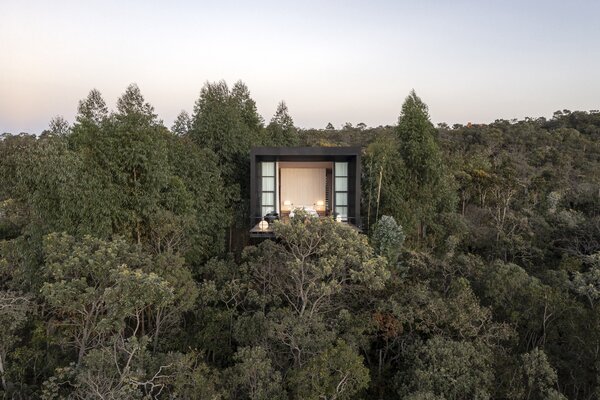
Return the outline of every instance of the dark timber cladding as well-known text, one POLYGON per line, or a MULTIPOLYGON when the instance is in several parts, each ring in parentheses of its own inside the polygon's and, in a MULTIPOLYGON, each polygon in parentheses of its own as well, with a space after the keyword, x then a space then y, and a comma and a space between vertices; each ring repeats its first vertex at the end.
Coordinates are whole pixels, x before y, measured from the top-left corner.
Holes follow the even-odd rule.
POLYGON ((277 212, 280 217, 284 217, 297 207, 316 208, 319 216, 332 216, 360 228, 361 161, 360 156, 362 150, 358 147, 255 147, 250 151, 251 195, 251 228, 262 220, 269 211, 277 212), (303 197, 304 188, 314 187, 317 186, 314 203, 310 194, 303 197), (303 169, 311 169, 315 172, 302 173, 303 169), (295 203, 294 193, 303 193, 295 195, 300 199, 295 203), (282 195, 282 189, 287 191, 282 195))

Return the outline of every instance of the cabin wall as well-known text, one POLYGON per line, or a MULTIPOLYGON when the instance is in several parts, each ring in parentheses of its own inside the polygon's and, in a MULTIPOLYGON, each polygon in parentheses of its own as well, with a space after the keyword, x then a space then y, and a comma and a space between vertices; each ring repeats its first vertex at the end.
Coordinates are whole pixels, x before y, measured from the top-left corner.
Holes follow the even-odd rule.
POLYGON ((287 200, 291 201, 294 207, 306 207, 315 208, 317 200, 323 201, 324 205, 326 194, 326 169, 322 168, 281 168, 280 173, 281 197, 280 201, 283 202, 287 200))

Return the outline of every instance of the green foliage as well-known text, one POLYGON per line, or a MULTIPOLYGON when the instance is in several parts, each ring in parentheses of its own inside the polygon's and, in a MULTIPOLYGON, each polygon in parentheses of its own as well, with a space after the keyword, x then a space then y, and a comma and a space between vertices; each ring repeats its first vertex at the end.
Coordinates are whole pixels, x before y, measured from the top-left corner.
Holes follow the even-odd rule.
POLYGON ((220 255, 225 251, 224 237, 226 229, 231 221, 227 211, 227 205, 233 194, 225 190, 223 178, 219 168, 216 155, 209 150, 203 149, 191 141, 189 137, 170 137, 168 141, 168 157, 175 174, 171 179, 171 185, 163 191, 164 210, 153 215, 151 235, 153 246, 157 252, 178 251, 184 254, 191 264, 198 265, 212 257, 220 255))
POLYGON ((61 137, 44 136, 36 140, 34 137, 21 136, 19 137, 8 137, 1 142, 6 155, 0 159, 3 173, 1 178, 4 189, 3 198, 8 201, 7 216, 19 228, 39 237, 47 232, 67 230, 74 233, 106 232, 108 228, 102 214, 102 199, 93 196, 99 182, 84 169, 84 161, 80 155, 69 151, 65 139, 61 137))
POLYGON ((27 315, 32 309, 31 299, 26 295, 11 291, 0 291, 0 325, 2 328, 0 331, 0 381, 3 391, 8 391, 8 386, 6 377, 7 371, 7 355, 9 350, 18 342, 18 338, 15 334, 17 330, 26 322, 27 315))
POLYGON ((474 399, 489 399, 493 390, 494 376, 491 360, 491 355, 488 349, 479 345, 462 341, 454 341, 434 336, 417 351, 411 383, 408 387, 402 387, 399 391, 400 396, 411 392, 417 398, 426 398, 432 394, 448 400, 454 400, 467 398, 474 399))
POLYGON ((555 370, 551 365, 544 351, 538 348, 536 348, 530 352, 522 355, 521 359, 522 363, 520 369, 521 377, 524 382, 524 393, 519 394, 525 398, 534 400, 541 399, 554 399, 552 400, 567 399, 563 395, 558 392, 555 387, 557 383, 557 374, 555 370))
POLYGON ((221 387, 221 377, 219 372, 210 366, 195 352, 187 352, 175 365, 175 369, 173 373, 172 393, 171 396, 177 399, 188 399, 192 398, 200 400, 217 400, 226 399, 227 397, 224 391, 221 387))
POLYGON ((363 187, 365 188, 365 193, 363 202, 366 202, 367 220, 368 227, 377 222, 381 214, 397 208, 402 200, 401 190, 400 186, 402 182, 398 179, 403 175, 403 163, 398 154, 398 142, 394 136, 388 134, 378 136, 374 142, 367 147, 364 159, 363 187))
MULTIPOLYGON (((46 281, 41 290, 42 297, 46 302, 54 316, 54 324, 64 344, 77 350, 79 364, 90 349, 106 344, 117 333, 125 335, 128 319, 135 319, 134 336, 140 328, 141 321, 147 309, 161 309, 174 303, 174 289, 168 282, 153 272, 148 271, 151 261, 143 258, 141 254, 122 240, 106 242, 86 236, 80 243, 70 236, 52 234, 46 238, 44 247, 45 257, 45 264, 42 271, 46 281)), ((159 326, 154 326, 157 335, 159 326)))
POLYGON ((389 278, 385 259, 374 255, 365 237, 349 227, 329 219, 315 219, 301 215, 288 224, 276 224, 275 229, 279 241, 263 241, 259 246, 246 249, 242 266, 228 262, 211 262, 204 272, 205 281, 200 294, 203 310, 198 316, 198 342, 204 344, 209 351, 209 355, 224 364, 234 363, 230 370, 233 375, 228 381, 235 382, 233 390, 237 397, 263 396, 265 392, 279 393, 280 387, 303 392, 296 397, 325 395, 329 398, 347 398, 366 386, 368 372, 362 365, 362 359, 347 343, 364 343, 364 327, 360 327, 361 318, 352 319, 352 313, 363 314, 368 312, 369 304, 360 298, 382 289, 389 278), (340 357, 350 364, 349 376, 344 380, 345 373, 339 377, 333 364, 340 357), (318 388, 313 388, 301 378, 302 374, 310 374, 318 388), (262 386, 253 382, 262 374, 272 378, 262 380, 262 386), (336 394, 332 386, 335 379, 341 393, 336 394), (344 337, 346 343, 336 344, 336 337, 344 337), (242 352, 233 350, 236 343, 243 348, 242 352), (279 383, 278 373, 282 373, 279 383))
POLYGON ((276 400, 285 398, 285 393, 282 386, 282 379, 279 371, 274 370, 265 350, 260 347, 249 348, 245 347, 238 350, 233 359, 238 363, 230 369, 228 382, 232 389, 232 398, 240 399, 259 400, 276 400))
POLYGON ((369 382, 368 370, 364 367, 362 357, 343 341, 338 341, 335 346, 325 351, 312 359, 296 373, 292 379, 298 399, 325 399, 338 400, 355 398, 358 392, 366 388, 369 382))
POLYGON ((522 268, 513 264, 505 264, 497 262, 487 268, 482 279, 484 285, 483 292, 483 297, 488 300, 497 316, 516 325, 517 329, 524 335, 528 336, 528 345, 541 346, 547 338, 554 321, 553 316, 565 312, 570 305, 562 290, 543 284, 539 279, 530 275, 522 268))
POLYGON ((416 393, 412 393, 409 395, 404 397, 404 399, 409 400, 444 400, 446 399, 442 396, 438 396, 430 392, 414 392, 416 393))
POLYGON ((260 144, 263 140, 263 122, 257 112, 255 103, 250 97, 249 89, 239 80, 230 90, 224 81, 214 83, 206 83, 200 93, 200 97, 195 103, 191 129, 189 134, 193 141, 201 147, 210 149, 218 156, 220 169, 228 185, 237 185, 242 188, 241 194, 245 194, 246 181, 248 180, 248 166, 247 159, 251 146, 260 144))
POLYGON ((281 101, 278 105, 276 112, 267 127, 268 141, 268 146, 293 146, 298 144, 298 134, 291 116, 289 115, 288 108, 285 102, 281 101))
POLYGON ((172 133, 178 136, 183 136, 188 134, 191 129, 192 125, 192 121, 190 115, 185 111, 181 111, 176 118, 172 127, 171 130, 172 133))
MULTIPOLYGON (((290 306, 301 316, 306 312, 316 313, 322 308, 326 308, 332 297, 351 287, 352 284, 361 284, 371 289, 382 288, 389 276, 385 260, 374 255, 365 238, 351 228, 335 222, 333 219, 310 219, 294 218, 290 224, 276 223, 274 229, 277 238, 281 239, 281 245, 266 241, 261 247, 262 253, 259 264, 266 255, 271 263, 278 264, 282 274, 276 277, 275 287, 287 298, 290 306)), ((255 269, 261 265, 254 265, 255 269)))
POLYGON ((172 353, 154 357, 146 349, 148 341, 145 336, 115 343, 111 346, 92 350, 86 355, 82 364, 76 367, 72 364, 66 367, 57 368, 54 375, 44 382, 41 399, 76 398, 144 399, 151 398, 187 399, 191 397, 201 399, 222 399, 224 394, 217 388, 218 376, 203 363, 198 361, 197 355, 192 352, 187 355, 172 353))
POLYGON ((577 294, 587 299, 592 309, 600 297, 600 253, 596 253, 587 257, 588 260, 591 265, 587 271, 582 273, 578 271, 575 271, 572 279, 571 286, 572 290, 577 294))
POLYGON ((393 217, 384 215, 373 227, 373 232, 371 236, 371 242, 374 249, 378 254, 385 256, 392 265, 396 263, 400 254, 402 245, 404 241, 405 236, 401 226, 397 224, 393 217))
POLYGON ((70 133, 70 127, 67 121, 61 116, 57 116, 50 121, 49 128, 47 134, 51 135, 60 136, 64 136, 70 133))
POLYGON ((201 149, 186 137, 174 137, 158 121, 151 105, 146 103, 138 87, 131 84, 117 103, 118 113, 109 114, 100 93, 94 89, 80 104, 76 123, 69 134, 59 136, 47 135, 37 139, 25 136, 4 138, 1 143, 0 152, 6 155, 0 162, 0 180, 4 189, 1 195, 5 204, 6 216, 0 223, 7 235, 15 236, 19 230, 34 235, 39 243, 43 235, 52 232, 67 232, 74 235, 90 234, 105 239, 116 234, 143 245, 147 250, 155 253, 184 252, 191 262, 198 263, 223 252, 225 230, 231 220, 224 216, 230 194, 223 187, 223 181, 216 156, 210 151, 201 149))
POLYGON ((425 238, 427 226, 435 224, 435 215, 441 212, 453 210, 455 200, 452 188, 453 184, 452 178, 445 173, 443 162, 435 138, 435 130, 430 121, 427 107, 416 94, 413 90, 404 102, 396 130, 399 140, 399 156, 403 162, 403 173, 400 177, 400 194, 401 200, 400 209, 395 211, 397 216, 398 210, 405 215, 412 215, 411 220, 407 221, 400 219, 402 225, 407 227, 416 232, 418 238, 425 238))
POLYGON ((340 128, 297 130, 283 102, 266 128, 245 84, 206 83, 191 116, 182 111, 169 131, 135 85, 128 86, 112 113, 96 89, 80 102, 74 124, 56 116, 42 135, 3 135, 0 139, 0 398, 235 399, 301 399, 402 398, 416 400, 469 399, 593 399, 600 393, 600 365, 597 351, 600 334, 598 255, 600 251, 600 113, 562 110, 549 119, 499 120, 492 123, 432 127, 426 106, 412 91, 404 103, 397 126, 369 127, 348 122, 340 128), (275 240, 247 241, 248 152, 255 145, 362 146, 363 227, 371 239, 344 224, 303 214, 274 226, 275 240))
POLYGON ((447 229, 439 218, 440 214, 453 212, 456 203, 455 184, 446 167, 437 143, 435 129, 430 121, 427 107, 413 90, 403 104, 398 124, 393 133, 379 135, 368 147, 364 165, 365 191, 368 224, 379 219, 382 214, 393 216, 406 231, 409 240, 417 245, 436 246, 446 240, 447 229))
POLYGON ((104 100, 100 92, 96 89, 92 89, 85 100, 79 101, 77 120, 78 124, 84 124, 86 123, 98 126, 108 117, 108 109, 104 100))
POLYGON ((398 125, 396 130, 400 140, 400 154, 403 159, 409 175, 415 180, 415 184, 420 185, 434 185, 441 179, 441 156, 437 145, 435 141, 435 129, 429 119, 428 107, 416 94, 413 89, 403 103, 398 125))

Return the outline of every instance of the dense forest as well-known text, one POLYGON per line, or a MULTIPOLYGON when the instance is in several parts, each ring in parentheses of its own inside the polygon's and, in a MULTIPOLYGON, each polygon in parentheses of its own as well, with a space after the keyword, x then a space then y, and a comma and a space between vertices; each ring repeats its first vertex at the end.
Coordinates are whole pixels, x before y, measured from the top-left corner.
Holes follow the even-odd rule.
POLYGON ((363 123, 317 129, 297 129, 284 101, 267 124, 261 117, 246 85, 217 82, 204 85, 190 115, 182 111, 171 128, 166 127, 135 85, 128 86, 111 111, 97 89, 80 102, 72 124, 57 116, 42 134, 4 134, 0 141, 0 399, 399 399, 422 400, 497 399, 600 399, 600 111, 558 111, 551 119, 499 120, 489 124, 432 125, 426 104, 412 91, 399 108, 398 125, 369 128, 363 123), (361 146, 363 233, 330 219, 316 219, 300 213, 288 223, 275 223, 276 240, 249 240, 249 150, 255 146, 361 146))

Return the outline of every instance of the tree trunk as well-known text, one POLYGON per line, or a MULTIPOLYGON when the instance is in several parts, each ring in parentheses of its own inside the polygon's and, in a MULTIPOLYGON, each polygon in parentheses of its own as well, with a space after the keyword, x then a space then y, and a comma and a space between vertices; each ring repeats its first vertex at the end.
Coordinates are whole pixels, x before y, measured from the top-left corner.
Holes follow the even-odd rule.
POLYGON ((368 211, 367 220, 367 232, 371 231, 370 230, 370 222, 372 193, 373 186, 372 183, 372 168, 373 160, 371 157, 371 160, 369 168, 369 193, 368 208, 367 213, 368 211))
POLYGON ((153 339, 153 353, 156 353, 158 345, 158 342, 160 327, 161 320, 160 313, 157 314, 156 322, 156 326, 153 339))
POLYGON ((141 243, 141 229, 139 219, 136 223, 136 228, 137 240, 137 244, 140 245, 141 243))
MULTIPOLYGON (((379 214, 380 199, 382 182, 383 170, 383 162, 380 169, 379 179, 378 190, 377 198, 377 202, 376 217, 375 222, 377 222, 379 214)), ((386 159, 384 158, 382 161, 383 161, 386 159)))
POLYGON ((87 333, 84 333, 84 339, 82 340, 82 344, 79 350, 78 357, 77 365, 80 365, 84 356, 86 351, 86 347, 85 344, 87 341, 87 333))
POLYGON ((0 353, 0 376, 3 390, 6 392, 7 390, 7 385, 5 376, 5 372, 4 365, 3 356, 1 352, 0 353))

